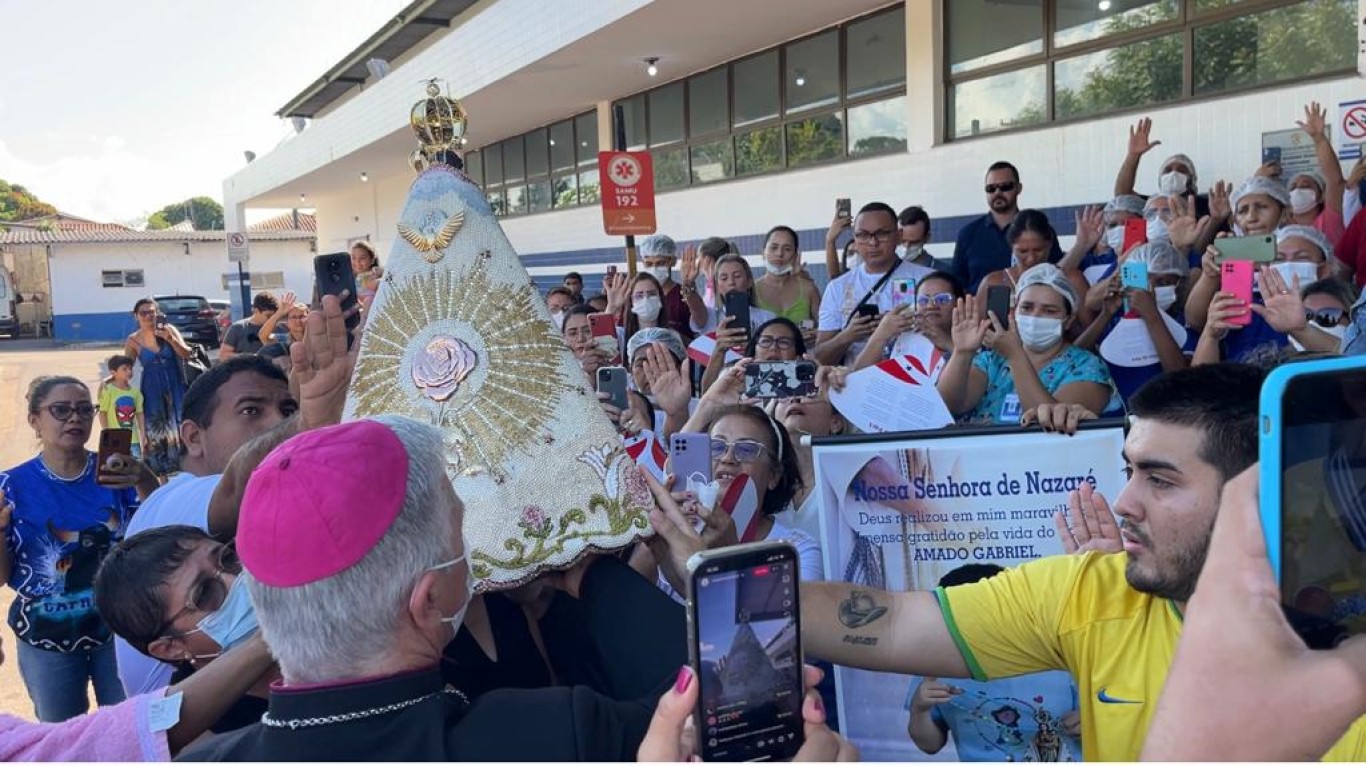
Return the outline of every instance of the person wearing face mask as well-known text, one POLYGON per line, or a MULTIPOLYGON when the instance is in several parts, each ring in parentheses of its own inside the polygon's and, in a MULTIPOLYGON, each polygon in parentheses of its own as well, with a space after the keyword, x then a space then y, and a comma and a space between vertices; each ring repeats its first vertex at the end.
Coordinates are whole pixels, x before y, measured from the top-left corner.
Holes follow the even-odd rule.
MULTIPOLYGON (((1233 236, 1273 235, 1281 224, 1290 203, 1288 189, 1277 180, 1254 174, 1229 197, 1233 215, 1233 236)), ((1190 326, 1203 329, 1222 280, 1219 266, 1220 256, 1217 240, 1205 248, 1200 264, 1200 275, 1190 291, 1186 303, 1186 316, 1190 326)), ((1255 318, 1249 329, 1256 328, 1258 336, 1265 335, 1265 327, 1259 327, 1255 318)), ((1244 333, 1241 337, 1250 339, 1254 335, 1244 333)))
POLYGON ((1327 134, 1326 111, 1317 101, 1304 107, 1305 120, 1296 122, 1314 142, 1319 172, 1303 172, 1291 178, 1289 184, 1290 223, 1314 227, 1320 231, 1332 246, 1336 247, 1345 231, 1342 203, 1346 184, 1337 155, 1327 134))
POLYGON ((1312 351, 1337 352, 1341 340, 1309 323, 1300 294, 1303 289, 1315 282, 1332 277, 1332 248, 1318 230, 1310 226, 1291 225, 1277 231, 1277 251, 1275 263, 1260 269, 1251 307, 1246 306, 1229 293, 1217 292, 1208 309, 1208 316, 1195 358, 1196 363, 1206 364, 1222 360, 1267 364, 1273 363, 1292 341, 1312 351), (1251 323, 1244 326, 1230 325, 1227 320, 1242 313, 1247 308, 1253 312, 1251 323))
POLYGON ((1144 217, 1145 201, 1137 195, 1121 195, 1111 199, 1100 212, 1099 226, 1095 226, 1095 219, 1083 211, 1077 214, 1076 238, 1073 246, 1066 257, 1057 264, 1065 272, 1075 270, 1080 272, 1086 284, 1093 285, 1099 282, 1112 270, 1122 251, 1127 221, 1144 217))
POLYGON ((898 249, 898 257, 905 261, 928 268, 937 270, 941 267, 926 248, 930 241, 931 220, 924 208, 918 205, 913 205, 902 210, 898 216, 898 225, 900 232, 900 245, 898 249))
POLYGON ((1185 328, 1180 292, 1189 272, 1186 259, 1167 242, 1155 241, 1134 247, 1125 261, 1143 263, 1147 268, 1149 286, 1147 290, 1124 288, 1117 274, 1110 276, 1104 284, 1106 288, 1102 310, 1076 343, 1079 348, 1098 352, 1107 365, 1120 396, 1126 402, 1144 383, 1162 373, 1186 368, 1196 347, 1198 334, 1185 328))
POLYGON ((650 706, 634 702, 617 702, 583 687, 499 690, 467 703, 459 689, 447 687, 439 667, 443 649, 456 635, 473 598, 470 552, 462 536, 463 507, 439 462, 421 458, 442 451, 442 433, 434 427, 395 415, 306 432, 277 447, 253 472, 242 499, 237 547, 258 620, 284 679, 270 688, 267 713, 255 724, 202 743, 182 754, 182 760, 425 760, 624 761, 633 759, 650 721, 650 706))
MULTIPOLYGON (((663 301, 663 289, 659 281, 650 273, 640 272, 630 281, 621 313, 623 317, 617 322, 621 344, 625 346, 625 339, 632 337, 642 329, 659 327, 676 331, 678 323, 677 318, 671 314, 671 307, 663 301)), ((681 321, 686 331, 688 322, 686 303, 681 321)), ((684 335, 681 331, 679 336, 691 338, 691 333, 684 335)))
MULTIPOLYGON (((956 242, 951 271, 966 285, 969 292, 976 292, 981 281, 989 274, 1009 267, 1012 262, 1012 248, 1006 232, 1019 212, 1018 198, 1023 188, 1018 170, 1009 162, 996 162, 989 167, 984 185, 989 212, 960 229, 956 242)), ((1054 264, 1063 258, 1062 251, 1055 240, 1046 260, 1054 264)))
MULTIPOLYGON (((1196 195, 1197 217, 1208 215, 1210 211, 1208 198, 1198 194, 1198 179, 1194 163, 1189 156, 1177 153, 1166 158, 1159 167, 1157 181, 1157 196, 1179 196, 1196 195)), ((1115 195, 1135 195, 1138 170, 1143 156, 1162 143, 1150 139, 1152 124, 1151 118, 1142 118, 1130 128, 1126 154, 1118 172, 1114 189, 1115 195)))
POLYGON ((1070 282, 1056 266, 1044 263, 1024 272, 1016 288, 1015 306, 1007 329, 995 317, 987 316, 985 302, 970 295, 961 300, 952 313, 954 350, 936 385, 950 411, 962 422, 1017 424, 1022 414, 1043 404, 1077 404, 1092 412, 1105 413, 1120 404, 1104 364, 1096 355, 1065 342, 1065 326, 1075 320, 1078 298, 1070 282))
MULTIPOLYGON (((142 532, 125 539, 109 553, 95 580, 94 602, 114 633, 139 652, 176 668, 172 684, 183 680, 256 635, 258 624, 233 545, 218 543, 204 530, 184 525, 171 525, 142 532)), ((230 731, 255 721, 265 710, 264 699, 270 682, 278 678, 278 673, 268 672, 211 727, 216 732, 230 731)))
POLYGON ((895 354, 908 352, 898 350, 911 344, 917 335, 921 336, 946 356, 952 353, 952 310, 955 302, 965 294, 963 287, 951 272, 939 271, 921 279, 917 284, 914 304, 907 303, 884 315, 869 341, 852 366, 851 370, 858 370, 877 364, 895 354))
POLYGON ((754 283, 755 305, 777 316, 783 317, 805 329, 808 343, 815 341, 815 320, 819 317, 821 293, 812 281, 802 278, 801 251, 796 231, 789 227, 780 225, 771 229, 765 236, 764 247, 765 273, 754 283))
POLYGON ((689 309, 686 298, 696 292, 696 284, 680 285, 672 280, 673 268, 677 261, 677 246, 674 240, 666 235, 656 234, 644 238, 639 245, 639 251, 643 266, 642 274, 647 274, 655 280, 662 308, 662 326, 669 327, 685 337, 690 337, 688 326, 689 309))
MULTIPOLYGON (((1350 308, 1357 299, 1355 291, 1346 283, 1336 278, 1329 278, 1310 283, 1302 288, 1301 293, 1307 325, 1339 339, 1339 351, 1350 323, 1350 308)), ((1292 345, 1299 351, 1307 350, 1301 341, 1292 334, 1292 345)))
POLYGON ((569 288, 562 286, 557 286, 552 288, 547 292, 546 301, 553 322, 557 331, 562 331, 566 314, 569 309, 576 305, 573 295, 569 288))

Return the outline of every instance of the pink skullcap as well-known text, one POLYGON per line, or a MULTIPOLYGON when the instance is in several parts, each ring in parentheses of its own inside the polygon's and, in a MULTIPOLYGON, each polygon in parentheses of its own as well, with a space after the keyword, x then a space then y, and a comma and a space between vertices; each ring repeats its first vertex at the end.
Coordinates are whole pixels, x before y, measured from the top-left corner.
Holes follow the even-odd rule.
POLYGON ((410 464, 404 446, 391 429, 375 421, 361 420, 298 434, 272 451, 250 476, 241 506, 237 532, 237 550, 246 570, 261 583, 274 587, 296 587, 332 577, 360 561, 380 541, 402 509, 410 464))

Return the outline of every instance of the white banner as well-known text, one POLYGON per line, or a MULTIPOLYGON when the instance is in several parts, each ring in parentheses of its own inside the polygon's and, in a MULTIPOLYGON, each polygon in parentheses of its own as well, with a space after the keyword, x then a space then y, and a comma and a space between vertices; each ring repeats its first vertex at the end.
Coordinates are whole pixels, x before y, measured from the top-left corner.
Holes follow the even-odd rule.
MULTIPOLYGON (((1124 486, 1123 428, 1108 421, 1069 437, 1032 430, 1006 429, 965 433, 959 429, 865 438, 817 440, 813 451, 818 491, 822 493, 822 545, 828 577, 890 591, 933 590, 942 576, 966 564, 996 564, 1008 568, 1036 558, 1063 553, 1054 529, 1053 514, 1066 507, 1070 491, 1090 481, 1111 502, 1124 486)), ((861 748, 863 760, 897 761, 956 760, 952 742, 933 758, 920 751, 907 735, 910 696, 920 679, 906 676, 835 667, 840 730, 861 748)), ((1032 760, 1027 729, 1016 722, 999 725, 987 715, 978 727, 992 760, 1032 760)), ((1015 718, 1032 724, 1031 696, 1012 708, 1010 700, 993 711, 1011 709, 1015 718)))

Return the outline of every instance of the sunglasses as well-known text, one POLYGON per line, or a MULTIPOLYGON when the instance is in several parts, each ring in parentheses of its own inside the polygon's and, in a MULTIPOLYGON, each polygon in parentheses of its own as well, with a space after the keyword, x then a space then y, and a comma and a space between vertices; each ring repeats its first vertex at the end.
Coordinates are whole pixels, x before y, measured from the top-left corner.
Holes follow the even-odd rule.
POLYGON ((1343 321, 1347 314, 1343 309, 1335 308, 1322 308, 1316 311, 1305 309, 1306 320, 1315 323, 1321 327, 1328 328, 1339 326, 1343 321))
POLYGON ((950 293, 943 292, 933 295, 927 295, 917 296, 916 303, 918 308, 923 309, 933 306, 942 308, 951 306, 954 301, 954 296, 950 293))
POLYGON ((759 336, 756 340, 756 348, 768 349, 791 350, 795 348, 795 341, 791 338, 787 337, 759 336))
POLYGON ((1017 184, 1014 182, 1002 182, 1004 183, 990 184, 985 185, 984 189, 986 194, 994 194, 1000 192, 1009 192, 1013 191, 1017 188, 1017 184))
POLYGON ((752 462, 758 459, 762 453, 768 452, 766 446, 754 440, 743 439, 732 442, 727 442, 723 439, 713 438, 710 443, 711 459, 716 460, 722 459, 727 453, 732 453, 738 462, 752 462))
POLYGON ((47 406, 47 410, 52 417, 59 421, 67 421, 74 413, 79 419, 86 420, 94 419, 95 407, 89 403, 74 404, 59 402, 47 406))
POLYGON ((155 316, 157 312, 153 309, 144 309, 137 312, 138 316, 143 317, 148 317, 155 316))

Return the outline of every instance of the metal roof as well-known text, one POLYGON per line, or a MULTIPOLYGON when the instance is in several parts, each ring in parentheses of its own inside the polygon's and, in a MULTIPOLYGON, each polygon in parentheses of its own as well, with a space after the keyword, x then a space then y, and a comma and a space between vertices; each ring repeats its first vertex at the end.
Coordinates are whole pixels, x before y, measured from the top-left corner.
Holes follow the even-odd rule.
MULTIPOLYGON (((0 245, 30 245, 104 243, 209 242, 226 240, 226 231, 172 231, 168 230, 146 231, 106 229, 57 229, 47 230, 23 228, 0 231, 0 245)), ((316 240, 316 233, 311 231, 252 231, 248 236, 254 241, 316 240)))
POLYGON ((477 0, 415 0, 367 40, 332 67, 319 79, 293 98, 276 113, 280 118, 299 117, 311 118, 354 88, 366 82, 370 77, 365 62, 372 58, 378 58, 392 63, 438 29, 449 28, 454 20, 474 4, 477 0))

